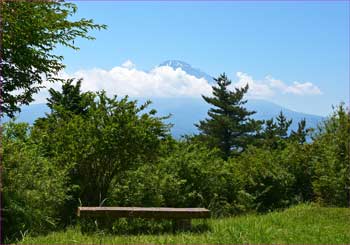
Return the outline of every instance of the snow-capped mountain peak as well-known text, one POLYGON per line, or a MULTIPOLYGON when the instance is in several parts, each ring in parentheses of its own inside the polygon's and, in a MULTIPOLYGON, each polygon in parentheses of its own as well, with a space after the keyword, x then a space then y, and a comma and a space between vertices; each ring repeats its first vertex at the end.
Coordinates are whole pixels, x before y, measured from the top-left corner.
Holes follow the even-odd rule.
POLYGON ((210 83, 214 82, 213 81, 213 77, 197 68, 192 67, 191 65, 183 61, 177 60, 168 60, 163 62, 158 66, 168 66, 173 68, 174 69, 180 68, 187 73, 187 74, 192 75, 198 78, 203 78, 205 79, 210 83))

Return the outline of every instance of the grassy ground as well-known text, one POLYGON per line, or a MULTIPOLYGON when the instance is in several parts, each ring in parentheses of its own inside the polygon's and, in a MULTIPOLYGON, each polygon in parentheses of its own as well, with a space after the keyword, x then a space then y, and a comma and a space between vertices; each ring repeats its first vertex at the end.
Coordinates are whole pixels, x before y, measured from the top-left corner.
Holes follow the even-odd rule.
MULTIPOLYGON (((184 244, 243 244, 241 243, 259 244, 350 244, 350 209, 342 208, 323 208, 310 205, 300 205, 286 210, 282 212, 275 212, 263 215, 249 215, 245 216, 221 219, 212 219, 207 222, 210 229, 203 232, 183 232, 163 234, 122 235, 92 234, 82 234, 78 228, 71 228, 63 232, 57 232, 41 237, 26 237, 19 243, 26 244, 112 244, 139 243, 167 244, 171 243, 184 244)), ((195 226, 197 222, 193 222, 195 226)))

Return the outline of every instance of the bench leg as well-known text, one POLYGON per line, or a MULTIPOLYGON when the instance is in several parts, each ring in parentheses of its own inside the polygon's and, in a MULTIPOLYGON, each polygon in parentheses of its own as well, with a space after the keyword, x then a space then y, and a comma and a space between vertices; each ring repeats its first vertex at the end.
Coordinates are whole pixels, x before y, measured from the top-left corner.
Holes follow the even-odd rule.
POLYGON ((173 224, 174 230, 190 230, 191 228, 191 220, 189 219, 175 219, 174 221, 173 219, 173 224))

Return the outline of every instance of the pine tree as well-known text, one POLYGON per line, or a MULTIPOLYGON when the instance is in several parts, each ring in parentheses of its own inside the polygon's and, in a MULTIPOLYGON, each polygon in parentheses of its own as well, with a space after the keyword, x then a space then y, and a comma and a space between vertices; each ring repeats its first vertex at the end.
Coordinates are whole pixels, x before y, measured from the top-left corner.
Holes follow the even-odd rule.
POLYGON ((275 123, 273 118, 270 119, 265 121, 264 128, 263 132, 262 133, 263 145, 267 146, 269 148, 273 148, 273 149, 277 148, 278 137, 276 136, 277 127, 276 123, 275 123))
POLYGON ((285 116, 281 110, 279 114, 276 118, 275 117, 276 121, 275 123, 274 118, 265 121, 264 128, 263 133, 262 131, 263 144, 269 148, 274 149, 280 148, 284 148, 287 139, 289 139, 288 131, 290 126, 292 122, 292 119, 288 120, 285 116))
POLYGON ((216 85, 212 86, 213 92, 213 97, 202 96, 205 101, 213 106, 208 112, 208 118, 199 122, 196 126, 200 132, 198 138, 208 144, 209 147, 216 147, 221 150, 224 159, 226 159, 233 153, 239 153, 243 151, 249 143, 253 143, 257 130, 260 129, 262 122, 248 118, 256 112, 252 111, 248 111, 244 106, 247 101, 242 99, 248 90, 248 84, 242 88, 235 88, 232 92, 229 88, 231 82, 223 72, 216 80, 216 85))
POLYGON ((50 97, 46 100, 48 101, 47 105, 52 112, 44 117, 38 118, 33 124, 38 128, 48 126, 47 121, 50 120, 58 120, 56 119, 70 120, 73 115, 85 115, 89 105, 93 99, 93 96, 91 92, 81 92, 81 85, 82 79, 77 80, 75 86, 73 83, 75 79, 69 79, 64 81, 62 85, 61 91, 50 88, 49 91, 50 97))
POLYGON ((297 131, 292 130, 290 137, 291 139, 296 141, 301 144, 304 144, 306 141, 306 137, 310 130, 309 128, 306 128, 306 122, 305 118, 298 122, 298 127, 297 131))
POLYGON ((277 122, 277 135, 281 138, 287 138, 288 136, 288 130, 290 126, 292 123, 292 119, 288 120, 287 119, 281 110, 279 114, 276 118, 277 122))
POLYGON ((84 114, 87 109, 88 103, 88 93, 82 92, 81 89, 81 85, 82 79, 78 80, 74 86, 74 79, 69 79, 62 84, 62 91, 58 91, 53 89, 54 88, 49 89, 50 97, 46 100, 48 100, 47 106, 51 109, 52 114, 53 113, 59 114, 59 109, 70 112, 74 114, 84 114))

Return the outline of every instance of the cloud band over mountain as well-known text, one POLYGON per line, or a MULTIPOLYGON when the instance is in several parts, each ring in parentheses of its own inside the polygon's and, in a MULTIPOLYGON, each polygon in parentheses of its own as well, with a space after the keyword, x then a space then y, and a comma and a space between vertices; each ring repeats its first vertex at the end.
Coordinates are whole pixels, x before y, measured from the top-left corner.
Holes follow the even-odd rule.
MULTIPOLYGON (((184 71, 181 67, 174 67, 166 65, 156 67, 149 71, 143 71, 136 68, 135 64, 128 60, 126 62, 109 70, 99 68, 95 68, 88 70, 80 70, 70 74, 62 71, 61 76, 65 78, 83 78, 82 89, 85 91, 94 91, 105 90, 108 94, 127 95, 134 97, 198 97, 201 95, 211 95, 211 90, 212 81, 208 81, 203 77, 197 77, 191 74, 189 70, 184 71)), ((291 86, 270 76, 266 76, 263 80, 256 80, 251 76, 242 72, 236 72, 237 78, 232 78, 232 88, 245 86, 248 82, 250 88, 248 96, 251 98, 270 98, 279 93, 283 94, 288 93, 298 96, 307 95, 317 95, 322 94, 321 90, 315 85, 309 82, 294 82, 291 86)), ((36 102, 40 103, 44 102, 48 95, 47 89, 39 93, 36 98, 36 102)), ((55 84, 45 83, 46 88, 53 87, 59 90, 60 84, 55 84)))

